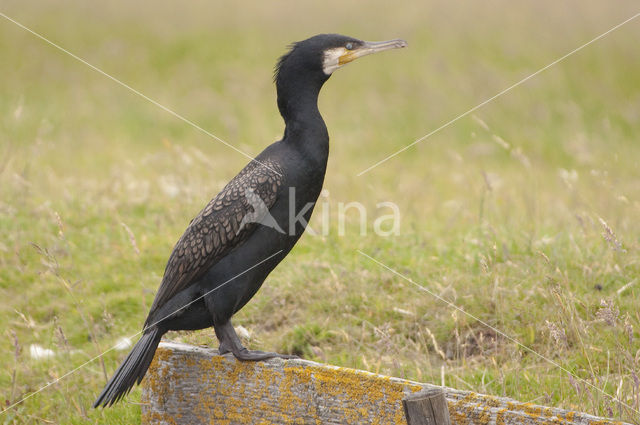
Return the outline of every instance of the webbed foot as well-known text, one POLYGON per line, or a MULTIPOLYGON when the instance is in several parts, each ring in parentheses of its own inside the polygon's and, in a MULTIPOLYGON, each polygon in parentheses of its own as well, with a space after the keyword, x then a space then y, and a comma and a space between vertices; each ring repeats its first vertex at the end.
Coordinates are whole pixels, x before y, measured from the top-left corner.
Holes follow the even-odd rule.
POLYGON ((236 352, 233 352, 234 357, 242 361, 259 361, 268 359, 272 358, 293 359, 299 358, 297 356, 293 355, 274 353, 276 352, 267 352, 256 350, 249 350, 243 347, 242 349, 236 352))
POLYGON ((285 354, 281 354, 273 352, 267 352, 255 350, 249 350, 242 346, 241 342, 234 329, 230 321, 229 321, 222 325, 214 325, 215 332, 220 342, 219 351, 220 356, 232 352, 235 358, 241 361, 259 361, 272 358, 293 359, 299 358, 298 356, 285 354))

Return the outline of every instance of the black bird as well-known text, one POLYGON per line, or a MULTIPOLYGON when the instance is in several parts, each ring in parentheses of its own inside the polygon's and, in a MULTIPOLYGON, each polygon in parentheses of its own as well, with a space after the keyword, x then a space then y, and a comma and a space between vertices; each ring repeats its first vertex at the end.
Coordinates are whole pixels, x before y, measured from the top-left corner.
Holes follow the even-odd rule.
POLYGON ((267 276, 290 251, 304 231, 322 187, 328 158, 329 140, 327 129, 318 109, 317 102, 320 89, 336 69, 362 56, 408 45, 402 40, 368 42, 336 34, 321 34, 293 44, 289 52, 280 58, 275 73, 278 107, 286 125, 283 139, 270 145, 234 177, 223 189, 191 222, 170 255, 161 284, 144 325, 142 336, 92 406, 109 406, 119 400, 143 379, 163 334, 171 330, 195 330, 213 326, 220 345, 220 354, 231 352, 238 360, 261 360, 273 357, 292 357, 269 352, 250 351, 243 347, 229 319, 248 302, 258 290, 267 276))

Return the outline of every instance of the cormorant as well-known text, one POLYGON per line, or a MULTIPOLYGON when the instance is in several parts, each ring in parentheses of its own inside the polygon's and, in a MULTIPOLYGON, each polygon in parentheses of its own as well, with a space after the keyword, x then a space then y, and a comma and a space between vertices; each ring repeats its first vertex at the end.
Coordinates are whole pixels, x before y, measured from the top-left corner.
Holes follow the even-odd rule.
POLYGON ((261 360, 273 357, 293 357, 274 353, 248 350, 243 347, 229 319, 247 303, 258 290, 267 276, 290 251, 304 231, 322 187, 328 158, 329 144, 328 132, 317 106, 319 91, 335 70, 359 57, 382 51, 407 46, 404 40, 368 42, 336 34, 321 34, 293 44, 289 52, 280 58, 275 73, 278 108, 286 124, 283 139, 270 145, 234 177, 191 222, 170 255, 161 284, 144 325, 142 336, 92 406, 109 406, 119 400, 143 379, 163 334, 171 330, 195 330, 213 326, 220 345, 220 354, 231 352, 238 360, 261 360))

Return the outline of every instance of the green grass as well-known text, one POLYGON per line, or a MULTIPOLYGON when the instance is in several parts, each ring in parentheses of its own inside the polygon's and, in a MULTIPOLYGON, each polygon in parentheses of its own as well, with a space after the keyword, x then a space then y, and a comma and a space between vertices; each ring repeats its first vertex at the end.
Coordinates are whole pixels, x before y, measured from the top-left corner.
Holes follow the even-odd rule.
MULTIPOLYGON (((319 103, 331 134, 332 149, 326 183, 331 218, 328 236, 306 236, 234 320, 249 330, 251 347, 303 354, 305 358, 438 384, 449 386, 567 408, 637 422, 637 415, 474 320, 360 255, 359 249, 566 368, 577 376, 640 410, 640 313, 640 221, 640 57, 637 53, 640 23, 634 21, 359 178, 359 172, 636 13, 634 2, 539 2, 522 5, 497 1, 475 5, 446 2, 364 6, 331 0, 312 5, 278 1, 232 7, 216 3, 160 3, 152 8, 120 2, 88 5, 72 2, 32 5, 11 1, 4 3, 2 11, 248 153, 255 154, 282 135, 282 123, 276 108, 271 69, 287 43, 321 32, 341 32, 367 39, 407 38, 410 48, 364 59, 336 73, 324 89, 319 103), (401 235, 381 238, 372 233, 378 202, 394 201, 402 211, 401 235), (357 215, 349 213, 344 237, 338 235, 338 202, 359 201, 368 208, 368 235, 359 236, 357 215), (608 234, 601 217, 615 235, 608 234)), ((245 158, 5 20, 0 20, 0 302, 0 402, 11 404, 140 330, 171 249, 191 218, 247 162, 245 158), (31 343, 56 351, 55 357, 39 361, 30 357, 31 343)), ((126 352, 112 351, 0 416, 0 423, 139 423, 139 388, 114 408, 96 411, 88 408, 106 381, 102 365, 110 375, 126 352)), ((169 337, 195 343, 215 344, 212 330, 169 337)))

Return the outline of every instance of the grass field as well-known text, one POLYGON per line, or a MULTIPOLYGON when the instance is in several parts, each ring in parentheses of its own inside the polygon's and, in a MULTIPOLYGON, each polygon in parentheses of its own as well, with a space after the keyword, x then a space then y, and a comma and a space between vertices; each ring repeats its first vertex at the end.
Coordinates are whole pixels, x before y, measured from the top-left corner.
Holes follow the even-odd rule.
MULTIPOLYGON (((246 152, 254 155, 281 136, 283 125, 276 107, 271 70, 288 43, 321 32, 339 32, 370 40, 405 37, 410 48, 366 58, 335 73, 324 89, 319 103, 331 135, 331 153, 326 183, 330 223, 328 235, 305 235, 289 257, 271 275, 259 293, 234 319, 250 332, 249 347, 296 353, 308 359, 602 415, 640 424, 640 52, 640 17, 360 177, 359 172, 637 13, 636 2, 445 2, 401 4, 328 1, 311 4, 279 1, 245 4, 155 2, 153 7, 123 2, 58 2, 30 3, 6 0, 1 11, 246 152), (562 366, 565 372, 366 258, 358 249, 562 366), (383 238, 372 231, 375 218, 389 211, 375 207, 383 201, 396 202, 401 212, 400 234, 383 238), (367 235, 361 235, 356 211, 349 212, 344 236, 338 234, 338 203, 359 201, 367 208, 367 235), (617 396, 628 408, 602 394, 617 396)), ((248 160, 12 23, 0 17, 0 330, 0 402, 10 405, 140 330, 172 247, 192 217, 248 160)), ((96 411, 88 407, 127 351, 113 350, 1 415, 0 423, 128 424, 140 422, 139 388, 114 408, 96 411)), ((169 335, 173 339, 202 344, 215 344, 212 330, 169 335)))

